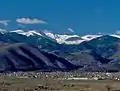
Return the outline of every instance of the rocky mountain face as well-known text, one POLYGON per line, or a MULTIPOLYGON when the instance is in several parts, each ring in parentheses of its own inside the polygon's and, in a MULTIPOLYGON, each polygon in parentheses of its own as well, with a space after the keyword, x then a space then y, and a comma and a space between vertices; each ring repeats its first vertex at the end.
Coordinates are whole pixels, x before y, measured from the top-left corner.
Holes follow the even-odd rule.
POLYGON ((55 54, 49 53, 42 51, 38 48, 34 46, 32 46, 22 43, 13 43, 15 44, 10 44, 2 45, 0 48, 0 72, 9 71, 32 71, 36 70, 43 71, 69 71, 74 69, 78 69, 78 66, 74 65, 70 62, 66 60, 63 58, 56 56, 55 54))
POLYGON ((73 71, 77 70, 82 71, 108 71, 113 72, 120 71, 120 36, 119 34, 101 35, 87 35, 83 36, 73 35, 66 35, 54 34, 50 32, 45 31, 43 32, 29 31, 17 30, 15 31, 11 31, 9 32, 5 31, 1 31, 0 34, 0 63, 0 70, 1 72, 8 71, 28 71, 32 70, 49 71, 73 71))

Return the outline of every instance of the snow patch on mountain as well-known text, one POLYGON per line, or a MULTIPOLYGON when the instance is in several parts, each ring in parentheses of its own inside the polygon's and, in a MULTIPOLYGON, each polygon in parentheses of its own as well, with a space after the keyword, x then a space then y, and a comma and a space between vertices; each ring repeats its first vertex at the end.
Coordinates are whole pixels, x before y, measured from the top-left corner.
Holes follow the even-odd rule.
POLYGON ((62 44, 63 43, 70 44, 68 43, 72 44, 70 42, 66 41, 68 38, 75 37, 80 37, 77 35, 62 35, 57 34, 55 35, 55 39, 56 39, 58 43, 62 44))
POLYGON ((66 41, 62 42, 65 44, 72 45, 74 45, 72 44, 77 45, 85 41, 86 40, 77 40, 73 41, 66 41))
POLYGON ((96 38, 103 36, 104 35, 87 35, 80 37, 86 41, 89 41, 96 38))
POLYGON ((20 34, 28 36, 26 37, 32 36, 36 34, 37 35, 42 36, 40 33, 36 32, 36 30, 25 31, 21 30, 13 30, 15 31, 11 31, 9 32, 14 32, 20 34))
POLYGON ((4 29, 0 29, 0 33, 2 34, 6 34, 4 33, 8 32, 4 29))
POLYGON ((77 35, 68 35, 62 34, 64 35, 60 34, 55 34, 47 30, 48 31, 44 31, 44 34, 49 37, 56 40, 57 42, 57 43, 61 44, 65 43, 66 44, 78 44, 82 42, 84 40, 71 41, 65 41, 68 39, 74 37, 79 37, 77 38, 81 37, 77 35))
POLYGON ((111 34, 110 36, 118 38, 120 38, 120 35, 116 34, 111 34))
MULTIPOLYGON (((104 34, 97 34, 93 35, 95 34, 90 34, 83 36, 76 35, 74 34, 75 35, 70 34, 72 35, 68 34, 57 34, 53 33, 50 31, 46 30, 38 32, 37 30, 31 30, 27 31, 21 30, 7 31, 4 29, 0 29, 0 33, 3 34, 7 33, 5 32, 11 33, 15 32, 15 33, 27 36, 27 37, 37 35, 41 37, 41 36, 46 38, 50 38, 51 39, 56 40, 56 42, 60 44, 63 44, 74 45, 72 44, 76 45, 81 43, 85 41, 89 41, 97 38, 100 37, 104 36, 104 34)), ((120 38, 120 33, 117 33, 113 34, 108 34, 108 35, 113 37, 120 38)))
POLYGON ((32 36, 36 34, 37 35, 46 37, 45 36, 47 36, 49 38, 53 39, 57 41, 57 43, 62 44, 79 44, 85 41, 89 41, 96 38, 103 36, 101 35, 89 35, 81 36, 81 37, 78 35, 74 35, 60 34, 55 34, 47 30, 45 30, 41 33, 36 31, 36 30, 25 31, 21 30, 15 30, 13 31, 9 31, 12 32, 16 32, 16 33, 24 35, 30 37, 28 36, 32 36), (73 40, 68 40, 71 38, 76 38, 73 40))
POLYGON ((48 30, 44 30, 43 33, 47 36, 53 39, 55 39, 55 35, 49 31, 48 30))

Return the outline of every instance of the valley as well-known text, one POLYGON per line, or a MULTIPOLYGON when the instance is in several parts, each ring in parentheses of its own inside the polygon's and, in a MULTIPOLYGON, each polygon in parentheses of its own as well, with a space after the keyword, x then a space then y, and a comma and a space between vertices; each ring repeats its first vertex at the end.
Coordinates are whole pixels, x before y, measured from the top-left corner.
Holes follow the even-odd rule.
POLYGON ((120 82, 120 81, 114 80, 65 80, 67 79, 62 80, 55 78, 48 78, 50 77, 46 78, 24 78, 8 77, 3 77, 1 78, 0 76, 0 90, 3 91, 120 91, 120 86, 119 88, 120 82))

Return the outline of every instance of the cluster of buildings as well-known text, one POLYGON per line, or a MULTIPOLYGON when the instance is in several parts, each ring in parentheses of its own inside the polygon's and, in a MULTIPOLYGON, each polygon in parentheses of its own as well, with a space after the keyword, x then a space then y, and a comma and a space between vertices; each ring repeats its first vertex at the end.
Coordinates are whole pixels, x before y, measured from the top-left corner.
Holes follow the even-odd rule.
POLYGON ((62 79, 71 80, 120 80, 120 72, 114 73, 97 72, 12 72, 12 73, 10 72, 8 73, 0 73, 0 77, 9 77, 24 78, 36 78, 42 79, 44 78, 49 79, 53 78, 51 79, 59 79, 64 80, 62 79))

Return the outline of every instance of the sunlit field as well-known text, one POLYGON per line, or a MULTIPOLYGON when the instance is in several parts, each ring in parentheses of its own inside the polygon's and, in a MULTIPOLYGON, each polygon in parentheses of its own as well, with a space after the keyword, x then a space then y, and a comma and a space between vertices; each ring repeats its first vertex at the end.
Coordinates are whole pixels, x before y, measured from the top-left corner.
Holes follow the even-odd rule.
POLYGON ((120 91, 120 81, 116 81, 104 80, 64 80, 56 79, 42 78, 44 79, 36 78, 20 78, 4 77, 6 78, 1 78, 0 81, 0 91, 120 91))

